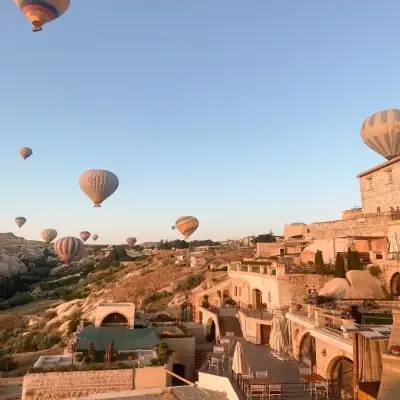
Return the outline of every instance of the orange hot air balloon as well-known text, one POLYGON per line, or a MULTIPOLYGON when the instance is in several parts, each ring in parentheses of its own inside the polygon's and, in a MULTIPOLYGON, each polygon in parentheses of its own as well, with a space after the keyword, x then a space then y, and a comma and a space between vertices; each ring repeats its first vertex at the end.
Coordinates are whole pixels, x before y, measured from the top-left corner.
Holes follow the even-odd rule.
POLYGON ((33 32, 37 32, 42 30, 43 25, 52 21, 58 18, 64 14, 68 9, 70 4, 70 0, 14 0, 15 4, 17 5, 28 20, 32 23, 33 27, 33 32))
POLYGON ((70 237, 64 237, 57 240, 54 245, 54 250, 59 257, 65 264, 69 264, 84 248, 84 244, 80 238, 70 237))
POLYGON ((178 218, 177 219, 175 225, 182 235, 184 236, 185 240, 189 239, 192 234, 196 231, 199 226, 199 221, 197 218, 190 216, 183 216, 178 218))

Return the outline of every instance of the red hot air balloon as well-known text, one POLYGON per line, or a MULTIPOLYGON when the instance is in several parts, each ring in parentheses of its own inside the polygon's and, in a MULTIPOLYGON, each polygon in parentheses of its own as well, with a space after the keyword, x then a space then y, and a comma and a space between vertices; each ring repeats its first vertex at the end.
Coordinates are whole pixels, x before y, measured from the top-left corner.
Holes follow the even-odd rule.
POLYGON ((81 238, 83 242, 85 242, 90 238, 91 234, 91 233, 87 231, 84 231, 80 232, 80 238, 81 238))
POLYGON ((59 257, 65 264, 69 264, 84 248, 84 244, 82 240, 74 237, 68 236, 69 237, 64 237, 57 240, 54 245, 54 250, 59 257))
POLYGON ((138 240, 134 237, 130 237, 126 239, 127 244, 130 246, 134 246, 137 241, 138 240))
POLYGON ((25 160, 30 157, 33 153, 32 149, 28 147, 24 147, 20 149, 20 153, 21 157, 25 160))

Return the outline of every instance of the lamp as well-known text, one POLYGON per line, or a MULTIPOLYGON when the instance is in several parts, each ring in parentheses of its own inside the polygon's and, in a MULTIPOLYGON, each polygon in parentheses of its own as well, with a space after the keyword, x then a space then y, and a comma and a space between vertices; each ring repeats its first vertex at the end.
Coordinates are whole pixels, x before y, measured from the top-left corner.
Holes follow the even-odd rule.
POLYGON ((321 352, 321 354, 324 358, 325 357, 327 353, 326 350, 327 349, 323 349, 321 352))

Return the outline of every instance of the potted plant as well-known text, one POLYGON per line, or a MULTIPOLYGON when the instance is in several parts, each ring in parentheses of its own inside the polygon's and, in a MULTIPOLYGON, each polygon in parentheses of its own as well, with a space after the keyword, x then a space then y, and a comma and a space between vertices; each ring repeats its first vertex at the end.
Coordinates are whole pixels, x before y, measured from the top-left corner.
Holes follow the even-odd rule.
POLYGON ((400 346, 399 346, 393 345, 395 346, 391 346, 390 350, 392 354, 397 356, 400 355, 400 346))

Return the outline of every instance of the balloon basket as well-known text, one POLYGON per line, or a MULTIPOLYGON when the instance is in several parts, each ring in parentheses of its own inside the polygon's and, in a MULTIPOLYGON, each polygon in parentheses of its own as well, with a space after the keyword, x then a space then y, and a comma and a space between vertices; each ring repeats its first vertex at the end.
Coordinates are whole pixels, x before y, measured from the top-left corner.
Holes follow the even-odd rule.
POLYGON ((101 206, 101 204, 94 204, 94 208, 100 208, 101 206))

